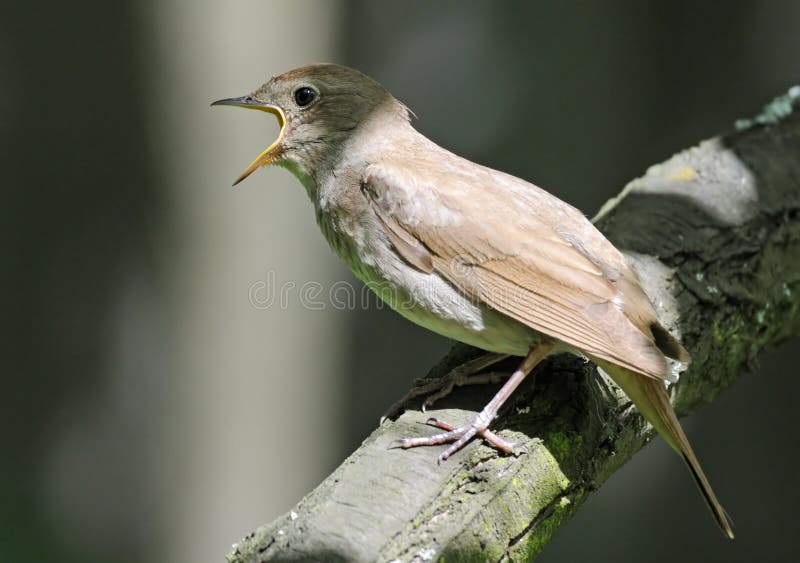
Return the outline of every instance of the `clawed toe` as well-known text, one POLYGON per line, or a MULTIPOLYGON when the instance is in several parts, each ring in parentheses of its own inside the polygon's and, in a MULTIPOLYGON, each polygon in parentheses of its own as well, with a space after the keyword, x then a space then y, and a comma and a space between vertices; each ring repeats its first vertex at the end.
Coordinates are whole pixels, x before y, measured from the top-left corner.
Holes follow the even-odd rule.
POLYGON ((502 380, 503 375, 497 372, 481 374, 479 372, 507 357, 507 355, 494 353, 488 353, 465 363, 451 371, 441 378, 424 378, 416 380, 414 387, 388 409, 380 419, 381 424, 399 414, 408 402, 418 397, 428 395, 422 405, 423 413, 437 401, 449 395, 455 387, 466 385, 489 383, 496 383, 502 380))
POLYGON ((438 445, 453 442, 450 446, 438 456, 438 463, 445 461, 459 450, 475 436, 479 435, 504 453, 513 454, 519 445, 507 441, 481 425, 478 419, 470 425, 454 426, 444 421, 434 418, 429 418, 425 423, 446 431, 429 436, 405 438, 395 441, 391 447, 400 447, 406 449, 414 447, 438 445))
POLYGON ((435 445, 453 442, 439 457, 439 462, 444 461, 463 447, 474 435, 479 435, 505 453, 513 454, 517 444, 508 442, 492 432, 488 428, 489 424, 497 417, 499 410, 511 394, 538 363, 553 350, 553 344, 549 342, 543 342, 532 348, 523 361, 493 398, 481 411, 469 425, 455 427, 445 422, 432 417, 426 423, 446 431, 441 433, 426 437, 407 438, 400 440, 399 447, 408 448, 427 445, 435 445))

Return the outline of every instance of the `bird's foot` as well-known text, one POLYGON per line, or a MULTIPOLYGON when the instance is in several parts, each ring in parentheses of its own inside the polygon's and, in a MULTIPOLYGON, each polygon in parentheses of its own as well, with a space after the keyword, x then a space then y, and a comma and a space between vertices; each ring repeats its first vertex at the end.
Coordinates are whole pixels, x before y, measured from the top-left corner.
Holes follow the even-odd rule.
POLYGON ((517 445, 510 443, 488 430, 488 426, 497 416, 499 410, 513 392, 541 360, 545 358, 553 349, 553 344, 549 342, 540 342, 536 346, 532 346, 524 360, 490 401, 477 415, 471 424, 457 427, 431 417, 426 423, 446 431, 432 436, 401 439, 394 443, 399 447, 408 448, 426 445, 435 445, 453 442, 438 458, 439 463, 447 459, 460 449, 472 438, 478 434, 499 449, 507 453, 513 453, 517 445))
POLYGON ((488 429, 484 415, 481 412, 471 424, 456 427, 446 422, 431 417, 425 422, 432 426, 445 430, 445 432, 425 437, 404 438, 397 441, 396 445, 405 449, 421 446, 437 445, 452 442, 450 446, 438 456, 438 463, 443 462, 459 450, 471 439, 476 435, 480 436, 500 450, 508 454, 514 454, 520 444, 508 442, 488 429))
POLYGON ((455 368, 440 378, 428 378, 418 379, 415 386, 389 408, 381 418, 381 422, 394 417, 403 410, 406 404, 413 399, 422 396, 427 396, 422 405, 423 412, 437 401, 449 395, 455 387, 479 384, 498 383, 509 374, 498 372, 478 373, 481 371, 507 357, 506 355, 489 353, 467 362, 455 368))

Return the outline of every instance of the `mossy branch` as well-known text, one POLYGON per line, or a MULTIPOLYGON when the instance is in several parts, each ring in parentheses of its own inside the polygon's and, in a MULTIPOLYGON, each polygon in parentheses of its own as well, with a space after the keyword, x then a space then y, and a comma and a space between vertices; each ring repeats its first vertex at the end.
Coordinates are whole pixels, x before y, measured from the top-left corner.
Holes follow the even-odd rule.
MULTIPOLYGON (((233 548, 228 561, 336 561, 529 560, 535 556, 589 495, 653 436, 650 428, 613 383, 580 359, 564 356, 551 359, 536 371, 536 385, 522 385, 492 427, 507 439, 524 443, 527 451, 518 457, 504 456, 477 440, 440 467, 430 449, 390 449, 393 440, 426 431, 420 424, 428 417, 415 408, 378 428, 342 465, 288 514, 254 532, 233 548)), ((799 332, 800 285, 800 87, 795 87, 751 120, 738 120, 736 131, 699 144, 650 169, 605 206, 596 220, 602 231, 630 257, 666 325, 680 335, 695 360, 671 391, 677 412, 683 415, 710 401, 744 372, 762 350, 799 332)), ((454 422, 470 420, 492 392, 485 389, 461 389, 443 401, 437 416, 454 422)), ((440 375, 476 354, 476 350, 458 344, 432 372, 440 375)))

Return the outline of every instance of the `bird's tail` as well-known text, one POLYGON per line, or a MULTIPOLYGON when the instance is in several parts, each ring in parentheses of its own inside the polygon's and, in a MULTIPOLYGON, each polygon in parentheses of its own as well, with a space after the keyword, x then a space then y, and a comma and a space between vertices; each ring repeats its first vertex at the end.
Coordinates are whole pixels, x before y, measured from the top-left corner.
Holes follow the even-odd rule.
POLYGON ((667 395, 663 381, 642 375, 622 367, 604 362, 598 363, 622 389, 638 409, 673 449, 681 455, 722 532, 729 540, 734 538, 733 525, 732 521, 718 500, 677 418, 667 395))

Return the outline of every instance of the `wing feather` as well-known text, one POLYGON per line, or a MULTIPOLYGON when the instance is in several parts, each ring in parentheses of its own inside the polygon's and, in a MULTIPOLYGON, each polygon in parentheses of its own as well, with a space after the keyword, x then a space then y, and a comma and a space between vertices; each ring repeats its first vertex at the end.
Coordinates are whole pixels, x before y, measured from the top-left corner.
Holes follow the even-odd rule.
POLYGON ((552 336, 585 353, 655 378, 667 378, 664 356, 654 342, 653 325, 660 328, 653 309, 626 260, 579 211, 534 186, 507 175, 469 163, 469 167, 452 167, 435 177, 436 161, 409 170, 377 163, 366 168, 361 187, 398 253, 411 265, 425 272, 436 271, 465 294, 544 334, 552 336), (480 213, 463 214, 456 211, 466 202, 480 213))

